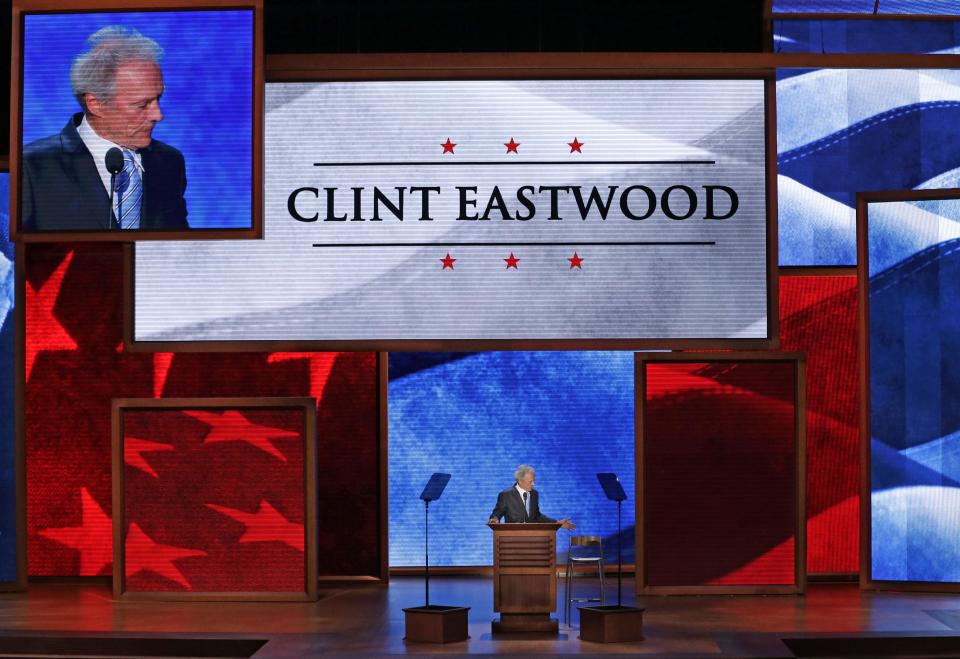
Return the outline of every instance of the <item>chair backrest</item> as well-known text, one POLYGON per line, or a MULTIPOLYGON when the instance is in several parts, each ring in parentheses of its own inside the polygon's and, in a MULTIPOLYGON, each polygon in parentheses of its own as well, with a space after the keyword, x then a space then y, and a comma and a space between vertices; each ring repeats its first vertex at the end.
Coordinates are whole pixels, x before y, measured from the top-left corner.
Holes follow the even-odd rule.
POLYGON ((598 536, 571 536, 569 539, 569 543, 571 547, 600 546, 602 542, 601 538, 598 536))

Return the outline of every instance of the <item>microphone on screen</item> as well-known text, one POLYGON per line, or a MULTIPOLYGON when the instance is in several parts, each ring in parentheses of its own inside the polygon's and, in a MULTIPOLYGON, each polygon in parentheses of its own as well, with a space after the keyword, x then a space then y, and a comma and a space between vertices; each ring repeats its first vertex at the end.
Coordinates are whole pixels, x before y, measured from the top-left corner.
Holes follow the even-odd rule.
POLYGON ((112 229, 118 227, 113 218, 113 211, 116 181, 116 176, 124 168, 124 159, 122 151, 116 147, 111 147, 105 154, 105 164, 107 171, 111 174, 110 185, 110 198, 108 210, 108 221, 107 226, 112 229))

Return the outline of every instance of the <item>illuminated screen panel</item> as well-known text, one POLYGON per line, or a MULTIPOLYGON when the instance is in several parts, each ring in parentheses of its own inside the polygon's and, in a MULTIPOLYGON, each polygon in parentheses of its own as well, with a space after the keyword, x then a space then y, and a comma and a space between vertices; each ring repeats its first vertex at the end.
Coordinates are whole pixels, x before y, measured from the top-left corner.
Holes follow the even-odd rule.
MULTIPOLYGON (((777 93, 778 192, 779 261, 781 265, 851 266, 856 263, 855 197, 858 191, 947 188, 960 186, 960 93, 960 70, 910 70, 782 69, 778 70, 777 93)), ((884 226, 893 241, 904 229, 900 226, 884 226)))
POLYGON ((785 53, 898 53, 953 54, 960 48, 960 23, 944 20, 929 21, 917 20, 816 20, 774 20, 774 51, 785 53))
POLYGON ((135 276, 135 341, 271 340, 767 338, 767 302, 764 80, 408 81, 268 84, 266 92, 266 179, 265 240, 211 244, 183 242, 137 246, 135 276))
POLYGON ((876 8, 879 14, 960 15, 960 0, 878 0, 808 0, 773 0, 772 8, 774 13, 849 13, 872 14, 876 8))
POLYGON ((321 575, 379 575, 380 565, 378 409, 375 354, 367 352, 335 353, 250 352, 236 353, 135 353, 122 350, 123 252, 119 244, 93 243, 63 245, 30 243, 26 250, 26 385, 25 389, 28 571, 31 576, 110 576, 112 560, 111 515, 111 402, 112 398, 207 397, 311 397, 317 400, 318 454, 319 528, 350 529, 352 543, 343 543, 338 534, 321 533, 318 547, 321 575), (340 494, 348 489, 356 491, 346 502, 340 494))
POLYGON ((869 365, 871 448, 871 577, 877 581, 960 582, 960 548, 955 541, 960 529, 957 513, 960 498, 960 372, 956 358, 960 345, 960 251, 960 200, 870 204, 867 227, 869 287, 869 365), (890 226, 897 227, 892 241, 890 226))
POLYGON ((14 396, 15 389, 14 330, 15 275, 14 266, 14 246, 9 239, 8 191, 9 179, 7 172, 0 172, 0 583, 14 581, 16 577, 15 456, 15 419, 14 396))
MULTIPOLYGON (((617 473, 629 498, 623 503, 624 562, 634 562, 634 481, 633 354, 624 352, 495 352, 487 353, 391 353, 389 368, 389 559, 391 567, 423 565, 424 503, 417 498, 433 471, 453 474, 442 497, 430 506, 430 565, 469 566, 492 564, 492 533, 485 525, 497 501, 498 493, 514 485, 513 472, 522 462, 534 466, 542 513, 554 518, 570 517, 578 526, 576 534, 601 535, 608 560, 616 561, 616 504, 606 499, 595 473, 617 473)), ((566 531, 557 536, 561 555, 567 551, 566 531)))
POLYGON ((305 418, 304 409, 198 409, 158 409, 121 410, 122 429, 124 548, 125 592, 305 592, 306 541, 305 418))
POLYGON ((806 354, 806 439, 807 471, 806 494, 807 529, 807 574, 857 573, 859 569, 859 509, 860 465, 858 417, 859 409, 857 366, 857 282, 855 276, 801 276, 780 274, 779 281, 781 350, 806 354))
POLYGON ((22 29, 23 70, 22 87, 21 227, 27 232, 107 230, 119 223, 123 229, 248 228, 252 226, 254 15, 252 10, 223 11, 168 11, 97 13, 24 14, 22 29), (111 217, 108 149, 119 146, 113 213, 111 217))
POLYGON ((754 363, 716 362, 712 363, 646 363, 646 388, 644 406, 644 499, 646 584, 656 586, 778 585, 795 584, 796 460, 794 429, 795 365, 776 362, 754 363))
POLYGON ((772 9, 774 13, 873 13, 875 0, 773 0, 772 9))

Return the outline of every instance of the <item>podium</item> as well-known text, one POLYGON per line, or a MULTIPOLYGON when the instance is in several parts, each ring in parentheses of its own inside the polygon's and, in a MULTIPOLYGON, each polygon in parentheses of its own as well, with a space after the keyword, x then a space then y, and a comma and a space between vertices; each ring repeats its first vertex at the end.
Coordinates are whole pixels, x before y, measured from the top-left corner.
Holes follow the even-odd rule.
POLYGON ((549 615, 556 610, 556 530, 561 527, 559 523, 502 523, 488 524, 494 533, 494 611, 500 613, 500 618, 492 622, 492 633, 536 632, 558 633, 558 621, 549 615))

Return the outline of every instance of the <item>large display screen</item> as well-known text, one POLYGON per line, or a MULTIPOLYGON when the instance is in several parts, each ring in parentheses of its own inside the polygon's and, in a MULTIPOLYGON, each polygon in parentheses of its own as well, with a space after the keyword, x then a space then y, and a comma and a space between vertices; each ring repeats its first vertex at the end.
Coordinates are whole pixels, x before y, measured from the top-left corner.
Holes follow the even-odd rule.
POLYGON ((767 339, 768 329, 765 79, 657 80, 390 81, 268 84, 266 93, 265 206, 264 240, 214 244, 186 243, 138 245, 135 264, 135 341, 474 339, 767 339))
MULTIPOLYGON (((430 565, 469 566, 492 565, 492 533, 486 525, 500 492, 514 485, 513 471, 522 463, 535 467, 541 512, 555 519, 570 517, 577 525, 576 535, 601 535, 607 560, 617 562, 616 504, 606 499, 595 473, 616 472, 629 498, 623 503, 623 558, 627 564, 635 561, 634 510, 634 387, 633 352, 390 353, 388 402, 389 416, 389 558, 391 566, 420 566, 424 557, 424 504, 418 497, 433 471, 453 474, 441 498, 430 505, 430 565)), ((560 531, 557 543, 562 559, 568 548, 567 531, 560 531)))
POLYGON ((856 264, 856 193, 870 191, 959 187, 960 175, 960 70, 838 69, 780 69, 777 74, 778 219, 780 265, 793 266, 851 266, 856 264))
POLYGON ((20 91, 19 228, 26 233, 113 230, 250 229, 253 224, 254 89, 254 10, 31 13, 22 15, 22 65, 20 91))
POLYGON ((956 357, 960 342, 960 200, 871 203, 868 210, 869 333, 871 565, 873 581, 960 582, 960 547, 956 541, 960 530, 960 373, 956 357))
POLYGON ((14 408, 15 376, 14 309, 15 293, 14 246, 8 235, 8 206, 9 178, 7 172, 0 172, 0 583, 14 581, 16 577, 16 567, 15 460, 15 417, 14 408))

